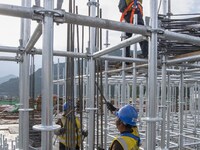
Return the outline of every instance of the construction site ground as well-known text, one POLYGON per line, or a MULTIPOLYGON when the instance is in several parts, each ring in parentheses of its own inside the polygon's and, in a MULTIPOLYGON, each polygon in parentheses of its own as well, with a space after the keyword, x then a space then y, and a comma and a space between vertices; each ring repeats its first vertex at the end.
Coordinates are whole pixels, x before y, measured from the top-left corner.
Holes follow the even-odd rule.
MULTIPOLYGON (((7 139, 8 147, 9 145, 8 150, 13 150, 12 147, 12 142, 14 146, 15 144, 15 142, 18 137, 19 133, 19 120, 17 119, 2 119, 2 116, 0 119, 0 145, 3 138, 6 139, 7 139)), ((58 149, 58 142, 55 137, 53 137, 54 145, 53 144, 53 149, 56 150, 58 149), (55 140, 57 141, 54 141, 55 140)), ((39 148, 33 148, 31 149, 40 150, 40 148, 39 148)))

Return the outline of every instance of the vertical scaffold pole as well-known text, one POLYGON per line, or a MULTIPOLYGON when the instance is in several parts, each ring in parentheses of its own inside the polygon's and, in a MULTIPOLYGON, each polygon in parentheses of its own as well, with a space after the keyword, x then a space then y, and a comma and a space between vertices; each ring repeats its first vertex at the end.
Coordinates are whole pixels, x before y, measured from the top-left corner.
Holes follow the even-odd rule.
MULTIPOLYGON (((121 98, 120 103, 121 101, 121 106, 125 105, 127 101, 126 100, 126 83, 125 68, 125 63, 123 60, 122 65, 122 75, 121 90, 121 98)), ((123 48, 122 51, 122 57, 125 57, 126 48, 123 48)), ((126 37, 125 33, 122 33, 122 37, 124 41, 125 35, 126 37)))
POLYGON ((165 143, 166 137, 165 131, 166 115, 166 57, 164 54, 162 57, 162 75, 161 90, 161 110, 162 114, 160 115, 162 115, 161 130, 161 149, 165 149, 166 143, 165 145, 166 141, 165 143))
POLYGON ((186 112, 184 116, 184 127, 187 128, 187 112, 188 114, 187 109, 188 105, 187 107, 188 103, 188 86, 189 85, 185 84, 185 110, 186 112))
MULTIPOLYGON (((165 130, 166 116, 166 109, 168 109, 166 102, 166 65, 165 60, 166 62, 166 57, 164 54, 162 57, 163 64, 162 62, 162 85, 161 89, 162 87, 161 92, 161 102, 162 108, 161 106, 162 112, 162 116, 161 131, 161 149, 165 149, 166 147, 165 141, 166 139, 165 132, 166 134, 165 130)), ((163 15, 167 15, 167 0, 163 0, 163 15)), ((168 86, 168 94, 169 92, 170 86, 169 88, 168 86)))
MULTIPOLYGON (((44 15, 43 26, 43 44, 42 63, 42 89, 42 125, 45 126, 52 126, 53 120, 53 100, 52 102, 53 94, 53 63, 52 65, 53 59, 53 18, 52 14, 47 13, 44 15)), ((46 131, 42 131, 42 150, 52 150, 52 132, 46 131)), ((53 0, 45 0, 44 3, 44 8, 48 10, 52 10, 53 8, 53 0)))
MULTIPOLYGON (((88 149, 90 150, 94 150, 94 117, 94 110, 95 112, 94 103, 94 94, 95 76, 95 62, 92 56, 89 60, 89 92, 90 90, 89 95, 90 93, 88 101, 89 113, 88 115, 89 119, 88 132, 89 130, 88 139, 88 149)), ((90 47, 89 45, 90 54, 93 54, 95 50, 95 29, 94 27, 90 27, 90 47)), ((88 3, 88 4, 90 8, 90 17, 96 17, 96 7, 97 3, 96 0, 90 0, 88 3)))
POLYGON ((150 0, 150 12, 151 24, 152 30, 149 43, 149 52, 148 65, 149 63, 148 72, 148 85, 152 85, 150 86, 148 86, 148 103, 147 108, 148 106, 147 119, 147 142, 146 146, 147 150, 152 150, 156 149, 156 124, 157 118, 156 120, 157 108, 157 87, 156 89, 157 83, 156 84, 157 76, 157 31, 156 33, 157 25, 157 21, 158 23, 157 16, 157 0, 150 0))
MULTIPOLYGON (((136 72, 137 74, 136 69, 136 63, 133 63, 133 71, 132 76, 133 74, 132 85, 132 103, 135 104, 136 104, 137 95, 136 90, 137 92, 137 76, 136 72)), ((137 58, 137 44, 138 43, 134 44, 133 57, 133 58, 137 58)), ((138 17, 136 13, 134 16, 134 24, 137 25, 138 23, 138 17)))
MULTIPOLYGON (((22 111, 20 111, 21 108, 22 110, 23 98, 24 100, 23 91, 24 93, 23 88, 23 79, 24 75, 23 66, 23 62, 20 62, 19 65, 19 92, 20 102, 19 106, 20 104, 19 109, 20 107, 19 111, 19 150, 23 149, 23 124, 24 120, 23 122, 23 116, 22 111)), ((21 28, 20 26, 21 30, 20 37, 19 43, 20 41, 20 47, 23 47, 23 41, 24 29, 23 31, 24 25, 24 19, 21 19, 21 28)), ((21 5, 24 6, 25 4, 24 0, 22 0, 22 1, 21 5)))
POLYGON ((171 89, 172 89, 171 86, 171 78, 169 73, 168 75, 168 86, 167 90, 168 88, 167 93, 167 139, 166 148, 169 149, 170 135, 170 124, 171 120, 170 122, 171 108, 171 100, 172 102, 171 89))
POLYGON ((179 146, 179 150, 181 150, 183 147, 183 113, 184 97, 184 88, 183 79, 184 81, 183 76, 183 69, 181 66, 180 70, 181 72, 180 76, 179 91, 179 138, 178 142, 179 146))
MULTIPOLYGON (((20 114, 19 118, 20 121, 19 126, 20 124, 19 136, 20 134, 19 145, 19 149, 28 149, 29 145, 29 111, 32 109, 29 109, 29 84, 30 86, 29 79, 29 73, 30 59, 30 55, 26 53, 26 51, 22 54, 23 58, 23 61, 20 65, 21 69, 20 70, 20 78, 21 82, 20 86, 20 90, 22 90, 22 94, 20 99, 20 103, 21 105, 19 110, 20 114)), ((30 26, 31 22, 30 19, 22 19, 21 24, 21 46, 24 47, 25 47, 30 37, 30 26)), ((31 5, 31 1, 29 0, 22 0, 22 6, 30 7, 31 5)))
POLYGON ((144 85, 142 81, 141 81, 139 85, 139 124, 140 122, 139 126, 139 130, 142 130, 142 124, 141 119, 143 116, 144 113, 143 110, 144 105, 143 107, 144 103, 144 85))
MULTIPOLYGON (((107 149, 107 135, 108 131, 107 126, 108 128, 107 123, 107 115, 108 115, 107 111, 107 107, 108 106, 104 105, 104 123, 105 121, 104 126, 104 149, 107 149)), ((107 101, 108 99, 108 72, 107 74, 108 68, 108 62, 109 61, 105 60, 105 79, 104 94, 107 101)), ((106 30, 106 44, 105 44, 107 48, 109 46, 108 35, 108 30, 106 30)), ((110 92, 109 93, 110 95, 110 92)))
MULTIPOLYGON (((41 12, 44 13, 43 24, 43 37, 42 58, 42 111, 42 116, 41 125, 37 125, 33 126, 33 129, 42 131, 42 140, 41 149, 44 150, 52 150, 52 139, 53 131, 59 128, 61 126, 57 125, 53 125, 53 16, 53 12, 49 11, 45 11, 47 12, 41 12)), ((53 10, 53 6, 54 2, 53 0, 45 0, 44 3, 44 8, 47 10, 53 10)))
MULTIPOLYGON (((198 106, 197 108, 198 110, 198 114, 200 114, 200 85, 198 83, 198 92, 197 101, 198 105, 197 103, 198 106)), ((197 115, 197 127, 200 127, 200 115, 197 115)), ((188 103, 187 102, 186 100, 186 107, 188 103)))

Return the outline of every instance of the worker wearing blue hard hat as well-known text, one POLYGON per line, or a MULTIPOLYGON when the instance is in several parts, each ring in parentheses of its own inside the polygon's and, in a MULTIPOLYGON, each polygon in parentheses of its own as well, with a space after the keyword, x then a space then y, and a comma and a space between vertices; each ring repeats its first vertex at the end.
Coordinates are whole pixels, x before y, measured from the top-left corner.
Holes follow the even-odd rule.
POLYGON ((118 130, 120 133, 120 135, 115 138, 114 139, 111 144, 110 149, 111 150, 139 150, 140 142, 139 132, 138 131, 137 124, 138 113, 134 106, 129 105, 129 104, 122 107, 119 110, 112 105, 111 103, 107 102, 107 108, 112 111, 116 111, 115 114, 117 118, 116 119, 116 126, 118 130))
POLYGON ((66 111, 68 107, 67 103, 64 103, 63 108, 64 111, 66 111))
POLYGON ((64 149, 71 150, 78 150, 80 149, 81 141, 81 137, 86 137, 88 133, 86 132, 88 131, 81 131, 80 126, 81 128, 81 125, 78 117, 76 116, 75 115, 72 107, 70 104, 70 102, 65 102, 63 106, 63 110, 64 112, 62 116, 57 122, 57 124, 61 125, 61 127, 59 130, 55 131, 55 133, 58 137, 59 143, 59 150, 66 150, 64 149))

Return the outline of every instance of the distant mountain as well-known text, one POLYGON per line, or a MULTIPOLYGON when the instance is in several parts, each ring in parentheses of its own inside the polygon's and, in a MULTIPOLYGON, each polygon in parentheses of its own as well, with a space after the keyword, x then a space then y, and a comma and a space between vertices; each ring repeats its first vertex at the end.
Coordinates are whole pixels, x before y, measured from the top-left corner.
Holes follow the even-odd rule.
MULTIPOLYGON (((0 96, 18 97, 19 97, 19 78, 15 76, 9 76, 15 78, 7 78, 7 82, 6 79, 2 78, 2 83, 0 85, 0 96)), ((28 91, 29 93, 32 90, 35 97, 36 97, 41 94, 41 68, 36 71, 35 72, 34 74, 30 76, 30 84, 33 83, 34 83, 34 86, 31 85, 33 88, 28 91), (34 80, 31 80, 32 79, 34 80)), ((58 78, 62 79, 63 77, 63 68, 65 67, 64 63, 60 63, 59 66, 60 77, 58 78)), ((57 79, 57 64, 54 64, 54 79, 57 79)), ((56 93, 56 86, 54 86, 54 93, 56 93)), ((62 92, 62 90, 59 91, 62 92)), ((1 81, 1 77, 0 79, 1 81)))
POLYGON ((19 95, 19 78, 11 78, 11 79, 7 81, 2 83, 1 85, 0 83, 0 96, 6 96, 11 97, 15 96, 13 97, 18 97, 19 95))
POLYGON ((14 75, 6 75, 8 76, 0 77, 0 84, 4 83, 4 82, 8 81, 13 78, 14 78, 18 77, 14 75))

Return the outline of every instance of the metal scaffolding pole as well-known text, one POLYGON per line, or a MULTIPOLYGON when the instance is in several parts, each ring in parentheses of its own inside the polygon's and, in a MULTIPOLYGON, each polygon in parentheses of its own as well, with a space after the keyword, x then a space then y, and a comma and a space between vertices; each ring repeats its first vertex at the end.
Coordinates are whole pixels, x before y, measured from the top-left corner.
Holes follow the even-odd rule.
POLYGON ((0 52, 14 53, 20 52, 19 51, 21 47, 20 48, 18 47, 2 46, 0 46, 0 52))
POLYGON ((195 82, 194 85, 194 104, 193 102, 194 106, 194 125, 193 134, 196 135, 197 131, 196 126, 197 128, 197 117, 196 119, 197 113, 197 109, 196 111, 197 105, 197 98, 198 100, 197 93, 197 82, 195 82))
MULTIPOLYGON (((118 31, 124 31, 122 32, 141 34, 146 36, 150 36, 152 32, 158 32, 158 36, 163 39, 174 40, 180 41, 181 42, 185 42, 197 45, 200 45, 200 40, 198 37, 194 37, 189 35, 171 32, 172 31, 165 31, 162 29, 156 28, 156 30, 151 26, 153 28, 147 27, 149 26, 138 25, 134 25, 127 23, 125 23, 103 19, 95 17, 90 17, 66 12, 57 10, 53 10, 52 12, 60 15, 55 15, 54 20, 55 22, 60 23, 66 23, 83 25, 93 27, 95 27, 107 29, 118 31)), ((38 14, 38 12, 45 11, 44 8, 36 7, 30 8, 18 6, 2 4, 0 6, 0 14, 3 15, 33 19, 37 19, 41 20, 42 16, 38 14)))
MULTIPOLYGON (((198 103, 198 114, 200 114, 200 86, 198 82, 198 101, 197 99, 198 103)), ((200 126, 200 115, 197 115, 198 118, 197 119, 198 124, 197 125, 198 129, 200 126)))
MULTIPOLYGON (((122 70, 121 71, 122 77, 121 92, 121 105, 122 107, 125 103, 126 105, 126 83, 125 70, 124 71, 125 67, 125 62, 122 62, 122 70)), ((122 51, 122 57, 125 57, 125 54, 126 48, 123 48, 122 51)), ((124 38, 125 37, 125 33, 122 33, 122 37, 124 38)))
POLYGON ((20 61, 17 57, 13 57, 5 56, 0 56, 0 61, 12 61, 16 62, 20 61))
POLYGON ((170 140, 170 126, 171 120, 170 122, 171 110, 171 106, 172 102, 171 104, 172 99, 171 90, 172 90, 171 85, 171 78, 169 73, 168 75, 168 79, 167 94, 167 137, 166 148, 169 149, 170 144, 169 146, 170 140))
MULTIPOLYGON (((84 53, 78 53, 66 51, 56 50, 53 51, 53 56, 68 57, 85 58, 91 57, 89 56, 91 55, 84 53)), ((147 63, 147 60, 144 59, 134 58, 121 57, 115 56, 102 56, 99 58, 96 59, 109 60, 123 61, 130 62, 143 63, 147 63)), ((4 46, 0 46, 0 52, 3 52, 16 53, 20 52, 23 48, 11 47, 4 46)), ((40 49, 32 49, 32 53, 40 55, 42 54, 42 50, 40 49)))
POLYGON ((53 14, 51 11, 53 7, 53 0, 45 0, 44 3, 44 8, 50 11, 45 12, 44 11, 43 17, 44 15, 43 24, 43 35, 42 64, 42 114, 42 124, 33 126, 34 129, 39 130, 42 132, 42 150, 52 150, 52 131, 53 131, 61 127, 57 125, 53 125, 53 75, 53 25, 53 14))
POLYGON ((122 41, 119 43, 113 46, 108 47, 104 49, 94 53, 93 56, 95 58, 99 57, 112 52, 117 50, 121 48, 123 48, 132 44, 134 44, 144 40, 145 38, 141 35, 136 35, 132 37, 122 41))
POLYGON ((42 25, 43 24, 39 23, 35 30, 33 34, 27 43, 25 47, 25 50, 28 52, 30 52, 34 46, 35 44, 38 40, 42 34, 42 25))
MULTIPOLYGON (((43 90, 42 93, 42 126, 44 126, 44 128, 46 128, 53 125, 53 109, 52 111, 53 105, 53 100, 52 102, 53 94, 53 82, 52 84, 53 78, 53 70, 52 66, 53 58, 53 17, 51 13, 46 13, 45 15, 44 13, 43 28, 43 32, 44 30, 43 37, 43 45, 42 64, 42 78, 43 76, 42 85, 43 90)), ((42 149, 45 150, 52 150, 52 132, 45 129, 43 132, 42 130, 42 149)), ((53 0, 45 0, 44 3, 44 5, 45 9, 50 10, 54 9, 53 8, 53 0)))
MULTIPOLYGON (((53 15, 50 13, 46 13, 45 15, 44 13, 43 28, 43 32, 44 30, 43 37, 43 45, 42 64, 42 75, 43 79, 42 84, 43 91, 42 92, 42 126, 44 126, 46 128, 53 125, 53 109, 52 111, 53 105, 53 100, 52 102, 53 94, 53 82, 52 84, 53 78, 53 70, 52 66, 53 58, 53 15)), ((42 149, 45 150, 52 150, 52 132, 47 130, 43 130, 45 131, 42 131, 42 149)), ((44 5, 45 9, 50 10, 54 9, 53 8, 53 0, 45 0, 44 3, 44 5)))
MULTIPOLYGON (((166 122, 166 109, 168 110, 167 117, 167 118, 170 123, 169 118, 169 95, 170 85, 168 82, 168 103, 166 103, 167 99, 166 101, 166 57, 164 54, 162 57, 162 78, 161 95, 161 104, 162 114, 161 131, 161 149, 166 149, 169 144, 169 130, 168 132, 169 127, 169 123, 167 121, 167 141, 165 141, 166 139, 166 130, 165 132, 166 126, 165 127, 166 122)), ((163 15, 167 15, 167 0, 163 0, 162 2, 163 6, 163 15)), ((169 82, 169 77, 171 76, 168 76, 168 80, 169 82)))
POLYGON ((144 106, 144 87, 143 82, 140 82, 139 87, 139 130, 143 129, 142 128, 142 122, 141 118, 143 117, 143 112, 144 114, 143 110, 144 106))
MULTIPOLYGON (((161 78, 157 74, 157 49, 158 37, 169 41, 174 40, 194 44, 200 46, 200 38, 188 35, 166 31, 158 28, 157 11, 157 4, 158 0, 150 0, 150 10, 151 26, 134 25, 98 18, 96 16, 96 7, 99 4, 94 0, 89 0, 88 5, 90 8, 90 17, 68 13, 63 10, 53 10, 53 0, 44 0, 44 8, 35 6, 31 8, 30 4, 31 0, 23 0, 23 6, 4 5, 0 4, 0 14, 17 17, 26 18, 22 20, 21 42, 19 48, 1 46, 0 51, 5 52, 16 53, 17 57, 0 57, 0 60, 13 61, 20 61, 20 92, 19 127, 20 125, 19 134, 20 140, 19 149, 29 149, 29 128, 28 123, 29 105, 29 97, 28 93, 29 85, 29 57, 30 53, 37 54, 42 54, 42 75, 43 79, 42 84, 42 125, 37 125, 32 128, 42 131, 42 150, 52 150, 52 131, 60 127, 53 124, 53 71, 53 56, 84 58, 88 60, 87 76, 83 79, 87 89, 86 93, 87 97, 87 108, 88 116, 87 125, 89 133, 86 147, 90 150, 96 149, 95 122, 94 112, 96 111, 95 104, 95 59, 105 60, 104 85, 105 99, 111 99, 111 86, 115 83, 115 89, 118 93, 116 95, 121 106, 125 104, 130 97, 130 93, 129 84, 132 83, 132 94, 133 100, 136 99, 136 68, 140 68, 135 64, 138 63, 147 63, 147 60, 135 58, 126 58, 123 51, 122 57, 108 56, 107 54, 116 50, 141 41, 148 37, 149 43, 148 76, 146 84, 147 94, 147 108, 145 121, 147 122, 146 133, 146 141, 145 149, 152 150, 156 149, 157 141, 161 142, 160 147, 163 149, 174 147, 182 149, 193 144, 198 147, 199 143, 199 138, 187 137, 183 135, 184 133, 199 134, 200 130, 196 127, 199 125, 200 97, 198 94, 198 115, 197 112, 197 92, 200 91, 197 85, 200 81, 199 74, 199 69, 184 69, 188 67, 198 68, 198 64, 176 64, 179 63, 200 60, 200 55, 191 56, 183 58, 168 60, 163 55, 162 77, 161 110, 162 114, 161 130, 156 126, 157 122, 161 120, 157 115, 157 100, 159 96, 160 87, 158 83, 161 78), (85 25, 90 27, 89 53, 85 53, 60 51, 53 51, 53 38, 54 22, 59 23, 67 23, 85 25), (100 51, 96 52, 95 37, 95 27, 102 28, 118 31, 140 34, 123 41, 116 45, 104 48, 100 51), (108 60, 116 60, 122 62, 122 67, 119 78, 121 78, 113 81, 114 76, 108 77, 108 73, 113 73, 117 70, 108 71, 108 60), (186 92, 190 93, 190 107, 191 115, 184 114, 184 90, 183 79, 191 89, 188 92, 186 88, 186 92), (30 19, 41 21, 30 38, 29 39, 30 31, 30 19), (126 75, 125 61, 135 63, 132 67, 133 75, 132 77, 126 75), (43 50, 33 48, 35 44, 38 40, 42 33, 43 28, 43 50), (177 114, 177 102, 176 98, 177 92, 177 83, 179 83, 179 113, 178 120, 176 120, 177 114), (166 69, 166 65, 170 66, 174 64, 181 66, 180 70, 172 69, 166 69), (168 74, 168 100, 166 104, 166 71, 168 74), (178 140, 178 144, 170 141, 172 137, 178 140), (157 138, 157 128, 161 134, 161 138, 157 138), (165 129, 167 125, 167 140, 166 140, 165 129), (167 104, 167 124, 166 123, 166 106, 167 104), (183 74, 187 74, 186 79, 183 78, 183 74), (174 133, 170 132, 170 124, 172 129, 174 133), (183 124, 183 117, 185 117, 185 124, 183 124), (186 129, 183 130, 183 125, 185 125, 186 129), (21 53, 21 58, 17 56, 21 53), (194 123, 189 122, 191 119, 194 123), (181 80, 178 82, 179 76, 181 80), (171 108, 173 112, 169 112, 171 108), (172 119, 172 124, 169 123, 172 119), (189 130, 188 127, 193 127, 189 130)), ((104 105, 105 112, 104 139, 104 149, 107 149, 107 136, 108 132, 107 119, 107 112, 106 105, 104 105)), ((143 114, 143 79, 140 79, 140 101, 140 118, 143 114)), ((163 14, 171 15, 166 11, 167 0, 163 0, 163 14)), ((140 75, 145 76, 146 70, 139 71, 140 75)), ((76 99, 77 90, 75 86, 74 90, 76 99)), ((168 4, 170 8, 170 0, 168 4)), ((186 102, 185 108, 188 106, 186 102)))
POLYGON ((199 61, 200 59, 200 55, 193 55, 195 56, 183 57, 185 58, 180 58, 169 60, 167 61, 167 65, 180 63, 184 62, 195 61, 199 61))
MULTIPOLYGON (((23 84, 23 79, 24 73, 23 62, 22 62, 20 63, 19 64, 19 96, 20 102, 19 107, 20 109, 24 108, 22 106, 24 97, 23 84)), ((24 122, 23 117, 23 112, 19 110, 19 149, 22 150, 23 150, 23 120, 24 122)), ((20 31, 21 29, 20 38, 20 47, 23 47, 23 42, 22 44, 24 33, 24 19, 21 19, 21 26, 20 31)), ((24 1, 22 1, 22 5, 24 5, 24 1)))
MULTIPOLYGON (((137 76, 136 63, 133 63, 132 66, 133 66, 132 73, 133 77, 132 84, 132 103, 135 104, 136 104, 137 96, 137 92, 136 94, 137 88, 137 76)), ((137 58, 137 43, 135 43, 134 46, 133 54, 133 58, 137 58)), ((137 25, 138 23, 138 17, 136 13, 134 16, 134 25, 137 25)))
MULTIPOLYGON (((182 150, 183 146, 183 113, 184 97, 184 83, 183 79, 184 81, 183 73, 181 73, 180 76, 179 91, 179 137, 178 141, 179 139, 178 143, 179 145, 179 150, 182 150)), ((183 69, 181 66, 180 70, 183 71, 183 69)))
MULTIPOLYGON (((107 149, 107 138, 108 128, 107 124, 108 120, 108 116, 107 116, 108 114, 107 107, 108 106, 104 105, 104 149, 107 149)), ((109 61, 105 60, 105 75, 104 79, 105 77, 104 94, 107 101, 108 99, 108 72, 107 74, 108 68, 108 62, 109 61)), ((109 33, 107 29, 106 32, 106 46, 107 48, 109 44, 108 33, 109 33)))
POLYGON ((188 97, 188 87, 186 83, 185 88, 185 109, 186 113, 185 114, 184 126, 186 129, 187 125, 187 111, 188 97))
POLYGON ((156 149, 156 121, 158 120, 157 115, 157 87, 157 81, 156 83, 157 77, 157 32, 155 32, 157 29, 157 21, 158 23, 157 16, 157 0, 150 0, 150 12, 151 22, 151 26, 154 32, 151 32, 151 34, 149 42, 149 56, 148 79, 148 88, 148 103, 147 108, 148 106, 147 120, 146 118, 147 124, 147 130, 146 128, 147 134, 147 146, 147 150, 152 150, 156 149))
MULTIPOLYGON (((94 113, 96 109, 94 105, 94 97, 95 93, 94 89, 95 83, 95 62, 93 58, 91 57, 89 60, 89 75, 90 73, 89 80, 89 99, 89 106, 88 110, 89 112, 88 116, 89 118, 88 132, 89 130, 88 137, 88 150, 94 150, 94 128, 95 122, 94 113)), ((95 28, 91 27, 90 30, 90 44, 89 49, 91 54, 93 54, 95 51, 95 28)), ((88 3, 89 8, 90 6, 90 16, 94 18, 96 17, 96 4, 97 4, 96 0, 91 0, 88 3)))
MULTIPOLYGON (((57 88, 57 105, 56 112, 58 115, 60 111, 61 113, 61 110, 59 110, 60 99, 59 101, 60 97, 60 86, 59 82, 56 84, 57 88)), ((57 65, 57 80, 61 79, 60 78, 59 76, 60 74, 60 69, 59 60, 58 58, 57 65)), ((63 76, 63 78, 64 78, 64 77, 63 76)))
POLYGON ((162 117, 161 126, 161 149, 165 149, 166 145, 166 133, 165 131, 166 127, 165 123, 166 125, 166 65, 165 63, 166 57, 164 54, 162 57, 162 75, 161 90, 161 113, 162 117))
MULTIPOLYGON (((20 107, 19 112, 20 110, 19 116, 20 120, 19 125, 21 126, 19 132, 20 137, 19 142, 20 143, 19 148, 22 149, 29 149, 29 111, 33 110, 31 109, 29 109, 29 96, 30 98, 29 91, 30 86, 29 77, 30 58, 30 55, 25 52, 26 53, 22 54, 23 60, 20 65, 21 67, 20 71, 20 75, 21 85, 20 90, 22 90, 22 96, 20 99, 21 106, 20 107)), ((22 19, 21 24, 21 46, 23 47, 27 44, 28 40, 30 37, 30 28, 31 20, 29 19, 22 19)), ((31 1, 23 0, 22 3, 22 5, 26 7, 30 7, 31 5, 31 1)))
POLYGON ((172 114, 171 119, 172 120, 171 123, 172 121, 171 125, 171 129, 173 132, 174 128, 174 115, 175 109, 175 105, 176 99, 175 101, 176 97, 175 94, 176 96, 176 90, 175 85, 176 84, 172 83, 172 103, 171 110, 172 114))

